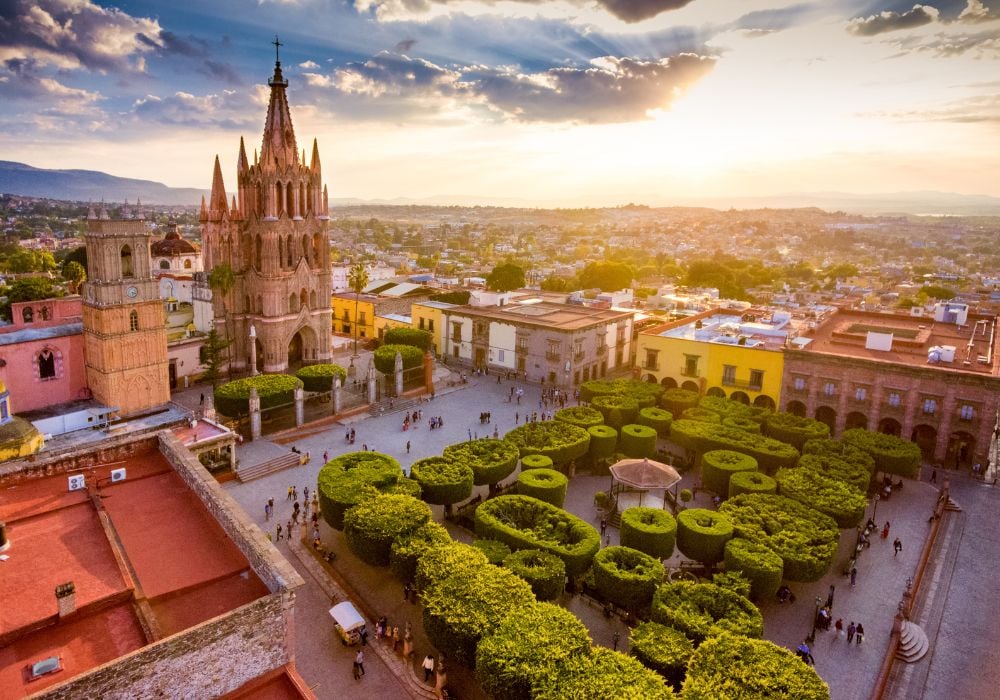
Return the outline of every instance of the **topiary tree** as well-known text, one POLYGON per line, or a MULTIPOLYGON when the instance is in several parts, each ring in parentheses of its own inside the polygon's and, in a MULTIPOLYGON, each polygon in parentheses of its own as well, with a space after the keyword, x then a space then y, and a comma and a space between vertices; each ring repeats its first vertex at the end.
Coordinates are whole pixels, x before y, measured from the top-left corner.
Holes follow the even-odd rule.
POLYGON ((496 540, 478 539, 473 541, 472 546, 481 551, 486 555, 490 563, 498 566, 502 564, 505 558, 511 554, 510 548, 505 544, 496 540))
POLYGON ((504 438, 518 447, 522 459, 529 454, 543 454, 551 458, 555 467, 560 467, 587 454, 589 446, 590 435, 586 430, 561 421, 543 421, 523 424, 507 433, 504 438))
POLYGON ((870 485, 872 474, 870 467, 874 463, 867 454, 858 452, 858 455, 868 460, 846 458, 825 454, 803 454, 799 461, 799 468, 815 472, 849 485, 856 490, 865 493, 870 485))
POLYGON ((670 412, 664 409, 655 407, 646 407, 639 410, 636 423, 650 427, 656 431, 659 436, 664 437, 669 436, 669 429, 673 418, 670 412))
POLYGON ((681 413, 680 419, 716 424, 721 423, 722 418, 720 414, 700 406, 686 409, 681 413))
POLYGON ((856 527, 864 517, 867 506, 867 495, 850 484, 816 470, 799 467, 779 470, 775 477, 779 493, 812 508, 833 518, 840 528, 856 527))
POLYGON ((416 587, 420 590, 425 591, 433 587, 446 578, 452 575, 471 570, 478 570, 490 565, 488 558, 482 551, 470 545, 452 541, 428 547, 417 562, 414 580, 416 587))
POLYGON ((462 570, 438 582, 423 593, 423 625, 429 641, 452 661, 468 667, 474 667, 477 645, 482 637, 491 633, 509 616, 535 601, 530 585, 506 569, 487 564, 482 567, 462 570))
POLYGON ((519 700, 532 697, 532 687, 546 675, 560 668, 569 659, 588 655, 591 643, 587 629, 579 619, 567 610, 550 603, 533 603, 515 611, 498 625, 495 630, 481 639, 476 651, 476 676, 486 694, 495 700, 519 700))
POLYGON ((727 416, 722 419, 721 424, 725 426, 741 430, 750 433, 755 433, 760 434, 762 429, 761 423, 751 417, 735 416, 727 416))
POLYGON ((538 600, 546 601, 555 600, 564 593, 566 578, 566 570, 564 562, 556 555, 540 550, 526 549, 511 553, 503 559, 502 566, 517 575, 528 583, 538 600))
POLYGON ((794 466, 799 457, 798 451, 791 445, 769 438, 722 425, 682 419, 674 421, 671 426, 671 440, 679 446, 694 453, 702 453, 716 449, 728 449, 752 456, 757 460, 760 471, 775 472, 778 468, 794 466))
POLYGON ((645 666, 660 674, 676 689, 683 683, 688 662, 694 651, 694 644, 681 631, 659 623, 648 621, 639 624, 632 632, 630 636, 629 652, 645 666))
POLYGON ((764 420, 762 433, 770 437, 791 444, 800 450, 807 441, 814 439, 821 439, 829 437, 830 429, 828 425, 817 420, 799 416, 790 413, 780 412, 770 415, 764 420))
POLYGON ((383 343, 387 345, 407 345, 416 347, 425 352, 431 349, 433 340, 433 335, 429 332, 424 330, 405 327, 388 328, 383 335, 383 343))
POLYGON ((741 538, 733 538, 726 543, 724 558, 726 570, 743 574, 750 582, 750 598, 756 601, 766 600, 775 595, 782 582, 783 563, 781 558, 764 544, 741 538))
POLYGON ((623 425, 634 423, 638 415, 639 407, 638 401, 634 397, 618 394, 596 395, 590 404, 603 415, 604 423, 620 431, 623 425))
POLYGON ((747 472, 738 472, 732 475, 729 481, 729 486, 728 497, 731 498, 743 493, 758 493, 773 494, 777 493, 777 482, 773 477, 757 472, 745 471, 747 472))
POLYGON ((661 676, 632 657, 603 647, 593 647, 590 655, 573 657, 535 683, 532 696, 534 700, 565 700, 569 698, 594 699, 614 698, 652 700, 668 700, 677 697, 661 676))
POLYGON ((875 471, 875 460, 866 452, 852 445, 839 440, 831 439, 818 439, 805 442, 802 452, 803 456, 808 455, 813 455, 821 457, 832 457, 855 465, 864 467, 870 475, 875 471))
POLYGON ((580 400, 585 403, 592 403, 596 397, 613 395, 628 396, 636 400, 640 408, 655 405, 664 390, 660 385, 638 380, 621 378, 622 379, 597 379, 584 382, 580 386, 580 400))
POLYGON ((635 424, 628 424, 621 427, 619 450, 629 457, 635 458, 652 457, 656 451, 657 432, 652 428, 647 426, 635 424))
POLYGON ((723 559, 725 543, 734 535, 733 524, 727 516, 715 511, 695 508, 680 511, 677 516, 677 546, 684 555, 691 559, 707 564, 713 564, 723 559))
POLYGON ((392 572, 397 578, 406 583, 412 584, 415 580, 417 565, 423 555, 428 551, 436 546, 452 542, 451 537, 445 528, 437 522, 430 520, 418 528, 395 538, 390 549, 389 565, 392 572))
POLYGON ((665 571, 660 560, 637 550, 621 546, 609 546, 600 550, 594 557, 592 570, 597 591, 603 599, 633 612, 640 610, 649 605, 657 586, 663 581, 665 571))
POLYGON ((344 516, 344 535, 349 548, 361 560, 375 566, 389 566, 391 547, 396 538, 411 533, 431 520, 431 511, 426 504, 410 496, 394 494, 379 494, 349 509, 344 516))
POLYGON ((915 479, 919 469, 922 455, 919 446, 913 443, 892 435, 868 431, 860 428, 846 430, 841 436, 842 442, 865 452, 873 458, 877 471, 915 479))
POLYGON ((385 492, 392 490, 400 483, 406 480, 398 461, 388 455, 372 451, 361 452, 346 453, 335 458, 322 467, 318 475, 317 489, 322 516, 327 524, 338 530, 343 529, 344 513, 364 498, 380 491, 385 492))
POLYGON ((751 582, 741 572, 735 571, 715 572, 712 576, 711 582, 716 585, 731 591, 743 597, 749 598, 751 593, 751 582))
POLYGON ((661 407, 671 412, 675 420, 680 418, 684 410, 697 406, 699 402, 700 396, 698 392, 685 389, 676 388, 667 389, 661 396, 659 402, 661 407))
POLYGON ((716 396, 709 396, 705 395, 700 397, 698 407, 714 412, 722 418, 729 417, 751 417, 751 406, 742 403, 738 401, 716 396))
POLYGON ((574 406, 561 409, 554 413, 553 418, 558 421, 562 421, 585 429, 602 424, 605 421, 602 412, 589 406, 574 406))
POLYGON ((721 634, 701 644, 689 660, 682 696, 687 700, 702 700, 767 698, 775 700, 829 700, 830 694, 828 686, 813 669, 791 652, 769 641, 753 639, 730 634, 721 634))
POLYGON ((302 381, 305 390, 312 392, 328 392, 332 390, 334 376, 340 376, 342 384, 346 379, 347 373, 344 368, 335 364, 325 363, 305 366, 296 371, 295 376, 302 381))
POLYGON ((234 417, 249 414, 250 388, 256 388, 260 399, 260 408, 264 410, 294 402, 294 390, 303 386, 302 380, 283 374, 262 374, 225 383, 216 388, 214 394, 215 406, 218 411, 227 416, 234 417))
POLYGON ((620 545, 637 550, 660 560, 667 559, 673 555, 677 529, 676 520, 667 512, 661 509, 644 507, 631 507, 622 512, 620 523, 620 545))
POLYGON ((832 518, 789 498, 779 495, 741 494, 720 505, 720 513, 729 517, 735 526, 736 536, 763 544, 780 556, 783 562, 783 578, 793 581, 817 581, 828 571, 836 552, 840 533, 836 523, 832 518))
POLYGON ((562 473, 552 469, 530 469, 521 473, 518 478, 516 490, 518 494, 534 497, 561 508, 565 499, 568 486, 568 478, 562 473))
MULTIPOLYGON (((587 429, 590 436, 589 458, 595 467, 601 467, 605 465, 608 459, 614 455, 616 450, 618 439, 618 431, 609 426, 602 425, 598 426, 593 426, 587 429)), ((601 473, 607 473, 605 468, 601 473)))
POLYGON ((414 462, 410 469, 410 477, 420 485, 423 500, 429 503, 444 506, 446 517, 450 517, 453 504, 466 499, 471 495, 473 484, 473 472, 470 467, 443 457, 428 457, 414 462))
POLYGON ((391 344, 393 345, 384 345, 375 350, 373 354, 373 364, 378 371, 386 375, 392 375, 395 370, 395 358, 397 353, 401 355, 404 371, 422 366, 424 355, 420 348, 408 345, 391 344))
POLYGON ((730 478, 735 474, 741 472, 756 472, 758 465, 754 457, 730 450, 711 450, 703 454, 701 458, 701 478, 703 487, 722 497, 728 497, 730 478))
POLYGON ((726 632, 756 638, 763 637, 763 617, 755 605, 748 599, 730 590, 711 583, 695 583, 688 580, 662 584, 658 587, 653 598, 651 613, 653 621, 673 627, 681 631, 697 646, 710 637, 726 632))
POLYGON ((491 496, 494 492, 497 484, 512 474, 517 466, 519 451, 516 445, 504 440, 485 438, 446 446, 443 451, 444 457, 469 466, 473 472, 473 484, 478 485, 489 485, 491 496))
POLYGON ((542 454, 531 454, 525 456, 521 461, 521 466, 522 472, 527 470, 546 469, 553 469, 553 462, 551 458, 542 454))

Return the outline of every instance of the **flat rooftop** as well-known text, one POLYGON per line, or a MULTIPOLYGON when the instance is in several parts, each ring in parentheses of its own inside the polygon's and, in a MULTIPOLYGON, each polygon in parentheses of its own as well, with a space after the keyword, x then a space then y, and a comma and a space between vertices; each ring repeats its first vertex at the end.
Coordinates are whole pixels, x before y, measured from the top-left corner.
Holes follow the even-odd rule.
POLYGON ((246 559, 197 496, 154 446, 148 445, 130 458, 87 468, 87 489, 69 492, 66 474, 16 482, 0 487, 0 520, 5 521, 12 545, 0 567, 3 583, 3 603, 0 607, 0 686, 5 697, 18 697, 34 693, 269 594, 267 586, 254 573, 246 559), (54 590, 66 581, 75 584, 75 612, 60 620, 54 590), (64 669, 30 682, 25 669, 39 660, 58 655, 64 669), (126 480, 111 484, 110 471, 125 467, 126 480))
POLYGON ((531 299, 524 301, 517 301, 501 306, 461 306, 453 312, 500 321, 509 320, 556 330, 569 331, 587 328, 596 324, 611 323, 632 316, 632 311, 617 311, 606 308, 596 308, 531 299))
POLYGON ((767 350, 780 350, 784 348, 789 337, 798 334, 802 326, 801 319, 794 319, 787 315, 775 315, 765 310, 751 310, 753 311, 701 313, 687 320, 671 322, 645 330, 643 334, 694 341, 767 350))

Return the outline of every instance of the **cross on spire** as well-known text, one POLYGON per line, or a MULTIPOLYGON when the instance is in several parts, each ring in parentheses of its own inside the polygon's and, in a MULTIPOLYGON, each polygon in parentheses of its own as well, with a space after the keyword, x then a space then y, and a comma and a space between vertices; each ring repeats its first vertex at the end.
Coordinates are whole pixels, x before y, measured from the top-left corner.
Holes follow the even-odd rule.
POLYGON ((270 42, 275 46, 276 54, 276 65, 280 65, 279 53, 279 49, 283 44, 279 40, 278 35, 275 35, 275 38, 273 42, 270 42))

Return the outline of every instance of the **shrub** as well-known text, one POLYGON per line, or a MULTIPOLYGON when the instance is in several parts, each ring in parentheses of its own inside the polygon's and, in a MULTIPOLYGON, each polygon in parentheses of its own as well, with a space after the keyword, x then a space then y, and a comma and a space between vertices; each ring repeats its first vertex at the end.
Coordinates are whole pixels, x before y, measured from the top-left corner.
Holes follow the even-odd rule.
POLYGON ((697 392, 689 390, 677 388, 672 388, 667 390, 660 396, 660 406, 671 412, 675 419, 679 418, 684 410, 697 406, 699 402, 700 396, 697 392))
POLYGON ((417 347, 424 352, 432 348, 432 334, 427 331, 419 329, 398 327, 387 329, 383 337, 383 343, 387 345, 405 345, 417 347))
POLYGON ((547 601, 554 600, 562 594, 565 588, 566 570, 564 562, 557 556, 548 552, 534 549, 525 549, 511 553, 503 559, 502 566, 517 575, 528 583, 538 600, 547 601))
POLYGON ((639 404, 639 408, 656 405, 658 399, 664 390, 660 385, 633 379, 599 379, 585 382, 580 385, 580 400, 585 403, 592 403, 596 397, 614 395, 633 397, 639 404))
POLYGON ((603 647, 593 647, 590 655, 572 657, 559 668, 539 679, 533 690, 533 700, 602 699, 619 698, 627 700, 667 700, 677 697, 660 675, 642 665, 637 659, 603 647))
POLYGON ((335 364, 324 363, 306 366, 299 369, 294 375, 303 382, 305 391, 316 392, 328 392, 332 390, 333 384, 333 379, 335 375, 340 377, 342 385, 346 379, 347 373, 343 367, 335 364))
POLYGON ((812 508, 833 518, 840 528, 856 527, 864 517, 867 506, 866 494, 845 482, 812 469, 799 467, 779 470, 776 477, 779 493, 812 508))
POLYGON ((473 484, 473 472, 470 467, 443 457, 428 457, 414 462, 410 468, 410 477, 420 485, 423 500, 431 504, 448 506, 467 498, 471 495, 473 484))
POLYGON ((502 564, 505 558, 511 554, 510 548, 505 544, 496 540, 478 539, 472 543, 472 546, 484 553, 488 559, 490 563, 498 566, 502 564))
POLYGON ((561 466, 584 456, 588 452, 590 436, 586 430, 561 421, 542 421, 524 424, 515 428, 506 434, 504 439, 510 441, 519 448, 521 457, 531 454, 543 454, 551 458, 555 466, 561 466))
POLYGON ((681 447, 698 453, 702 453, 716 449, 729 449, 754 457, 762 471, 772 472, 782 467, 794 466, 800 454, 790 445, 761 435, 757 435, 729 427, 688 420, 673 421, 671 428, 671 440, 681 447))
POLYGON ((731 591, 745 598, 749 598, 751 594, 751 582, 741 572, 735 571, 724 571, 712 574, 712 583, 723 588, 731 591))
POLYGON ((378 371, 386 375, 392 375, 395 370, 395 358, 397 353, 401 355, 404 370, 414 369, 421 366, 423 362, 423 353, 420 348, 409 345, 390 344, 381 346, 373 352, 373 364, 378 371))
POLYGON ((698 407, 688 408, 681 413, 681 419, 716 424, 721 423, 721 415, 713 411, 697 406, 698 407))
POLYGON ((361 452, 346 453, 335 458, 322 467, 318 475, 318 491, 322 517, 332 527, 339 530, 343 529, 343 518, 347 509, 359 503, 366 494, 371 495, 379 491, 387 492, 405 479, 400 464, 391 456, 376 452, 361 452))
MULTIPOLYGON (((851 461, 827 454, 804 454, 799 461, 799 468, 809 470, 840 481, 863 493, 867 492, 871 479, 871 472, 868 466, 871 462, 860 460, 851 461)), ((869 459, 868 455, 861 453, 857 453, 869 459)))
POLYGON ((776 593, 782 582, 783 565, 782 558, 764 544, 741 538, 734 538, 726 543, 724 558, 726 570, 741 573, 750 581, 750 597, 757 601, 767 600, 776 593))
POLYGON ((751 414, 751 407, 738 401, 716 396, 702 396, 699 401, 698 407, 714 412, 722 418, 729 417, 749 417, 751 414))
POLYGON ((519 454, 517 446, 504 440, 485 438, 451 445, 444 448, 442 456, 468 466, 473 470, 473 484, 478 485, 490 485, 498 483, 512 474, 516 468, 519 454))
POLYGON ((351 551, 363 561, 375 566, 389 566, 391 548, 395 539, 418 529, 431 519, 431 511, 426 504, 410 496, 391 494, 380 494, 349 509, 344 516, 344 533, 346 541, 351 551))
POLYGON ((672 419, 670 412, 664 409, 655 407, 648 407, 640 409, 636 423, 650 427, 656 431, 659 436, 664 437, 669 436, 669 430, 672 419))
POLYGON ((697 646, 710 637, 726 632, 756 638, 763 637, 763 617, 755 605, 748 599, 732 591, 710 583, 695 583, 688 580, 662 584, 655 592, 651 610, 652 620, 675 628, 682 632, 697 646))
POLYGON ((783 579, 806 582, 819 580, 829 568, 836 553, 840 533, 834 519, 798 502, 780 495, 744 494, 735 497, 722 504, 720 511, 731 519, 735 527, 736 536, 763 544, 783 559, 783 579))
POLYGON ((815 455, 823 457, 830 456, 852 464, 864 467, 870 475, 875 471, 875 460, 866 452, 850 444, 837 440, 828 438, 806 441, 802 451, 803 455, 815 455))
POLYGON ((603 599, 634 612, 648 606, 658 585, 664 579, 664 569, 660 560, 637 550, 621 546, 609 546, 600 550, 594 557, 592 570, 597 591, 603 599))
POLYGON ((756 472, 758 466, 756 460, 748 455, 730 450, 713 450, 704 453, 701 458, 701 478, 703 487, 722 497, 728 497, 730 478, 737 472, 756 472))
POLYGON ((475 665, 476 648, 481 638, 495 630, 506 618, 534 601, 534 596, 529 585, 511 572, 487 563, 481 567, 467 569, 456 573, 442 580, 423 593, 423 620, 425 633, 432 644, 451 660, 470 668, 475 665))
POLYGON ((503 541, 514 550, 525 549, 539 549, 550 552, 560 557, 566 565, 567 575, 574 577, 580 575, 589 568, 594 555, 600 547, 600 535, 593 527, 579 518, 561 509, 534 498, 517 495, 505 495, 488 500, 477 508, 475 516, 475 530, 478 537, 503 541))
POLYGON ((684 679, 688 661, 694 652, 694 645, 681 631, 659 623, 650 621, 640 623, 630 635, 629 653, 647 667, 661 675, 675 688, 680 687, 684 679))
POLYGON ((597 409, 587 406, 573 406, 558 410, 554 414, 553 418, 585 429, 602 424, 604 420, 603 414, 597 409))
POLYGON ((545 469, 553 469, 553 462, 551 458, 542 454, 531 454, 525 456, 521 461, 521 466, 522 472, 526 470, 545 469))
POLYGON ((757 472, 748 472, 739 472, 732 475, 729 481, 729 486, 728 497, 731 498, 743 493, 758 493, 775 494, 777 491, 777 482, 773 477, 757 472))
POLYGON ((652 457, 656 451, 657 432, 652 428, 644 425, 630 424, 621 428, 619 450, 629 457, 635 458, 652 457))
POLYGON ((599 465, 612 456, 615 452, 618 440, 618 431, 609 426, 601 425, 599 426, 593 426, 587 429, 590 439, 589 456, 593 465, 599 465))
POLYGON ((670 558, 674 550, 677 528, 676 520, 667 512, 657 508, 634 507, 626 509, 621 515, 620 528, 620 544, 632 548, 661 560, 670 558))
POLYGON ((703 643, 690 658, 683 688, 684 700, 718 700, 723 697, 732 700, 747 700, 766 697, 772 700, 830 700, 829 688, 813 669, 791 652, 771 642, 726 634, 722 634, 703 643))
POLYGON ((419 528, 398 537, 394 540, 390 550, 389 565, 393 574, 401 581, 412 584, 415 579, 418 562, 425 553, 436 546, 446 544, 452 541, 448 532, 442 525, 434 521, 430 520, 419 528))
POLYGON ((568 478, 562 473, 552 469, 530 469, 521 473, 517 480, 517 493, 521 495, 530 496, 546 502, 561 508, 565 499, 568 486, 568 478))
POLYGON ((733 523, 727 516, 712 510, 692 508, 680 512, 677 516, 677 546, 684 555, 691 559, 707 564, 713 564, 723 559, 725 543, 734 535, 733 523))
POLYGON ((727 416, 722 419, 721 424, 725 426, 745 431, 744 432, 761 434, 761 423, 754 419, 749 417, 737 416, 727 416))
POLYGON ((253 377, 249 377, 228 382, 217 387, 214 392, 215 408, 224 415, 232 417, 249 414, 249 400, 251 388, 256 388, 260 399, 260 406, 262 410, 294 402, 294 390, 303 386, 302 381, 292 376, 283 374, 262 374, 253 377))
POLYGON ((603 415, 603 423, 617 429, 626 424, 634 423, 638 415, 639 407, 638 401, 634 397, 623 395, 611 394, 596 396, 593 400, 591 405, 603 415))
POLYGON ((532 603, 519 610, 515 610, 491 633, 483 637, 478 646, 476 656, 476 674, 485 693, 495 700, 520 700, 532 697, 532 687, 547 674, 560 667, 570 658, 585 656, 589 653, 591 642, 588 631, 581 621, 567 610, 550 603, 532 603))
POLYGON ((867 431, 859 428, 845 430, 841 437, 843 442, 867 453, 874 459, 876 470, 887 473, 913 478, 917 475, 922 457, 920 449, 918 445, 895 436, 867 431))
POLYGON ((830 431, 829 426, 817 420, 799 416, 789 413, 780 412, 768 416, 764 422, 763 429, 764 434, 777 440, 791 444, 801 451, 805 442, 813 439, 820 439, 829 437, 830 431))
POLYGON ((489 561, 486 555, 480 550, 468 544, 451 541, 427 548, 417 563, 414 580, 417 588, 424 591, 430 589, 449 576, 461 572, 480 569, 489 565, 489 561))

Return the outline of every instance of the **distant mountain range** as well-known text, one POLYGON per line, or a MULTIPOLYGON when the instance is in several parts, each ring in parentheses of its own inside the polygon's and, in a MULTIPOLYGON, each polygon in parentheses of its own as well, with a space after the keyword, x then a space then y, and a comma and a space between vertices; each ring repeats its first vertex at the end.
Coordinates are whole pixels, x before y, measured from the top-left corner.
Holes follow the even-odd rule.
MULTIPOLYGON (((866 215, 892 214, 983 216, 1000 216, 1000 197, 928 191, 872 194, 831 192, 789 193, 769 196, 678 198, 665 202, 657 202, 655 206, 699 206, 720 209, 796 208, 809 207, 866 215)), ((11 161, 0 161, 0 193, 72 201, 134 202, 137 198, 148 204, 173 205, 197 205, 210 191, 194 188, 175 188, 153 181, 118 177, 98 171, 42 169, 11 161)), ((396 198, 374 199, 339 198, 330 201, 333 206, 381 205, 460 206, 490 206, 524 208, 579 208, 580 204, 562 203, 553 204, 526 198, 479 197, 472 195, 441 195, 424 198, 396 198)), ((595 203, 593 207, 602 207, 607 203, 595 203)))

